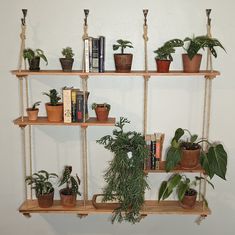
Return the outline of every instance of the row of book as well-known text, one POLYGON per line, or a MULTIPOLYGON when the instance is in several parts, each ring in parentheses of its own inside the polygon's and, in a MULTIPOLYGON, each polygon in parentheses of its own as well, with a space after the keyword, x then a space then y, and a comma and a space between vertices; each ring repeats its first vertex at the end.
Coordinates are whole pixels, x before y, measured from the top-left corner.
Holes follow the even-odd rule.
POLYGON ((164 134, 162 133, 156 133, 152 134, 147 134, 145 135, 145 139, 147 146, 149 150, 149 156, 147 160, 146 158, 145 165, 145 169, 148 170, 154 170, 159 169, 160 161, 162 161, 162 151, 164 139, 164 134))
POLYGON ((69 88, 65 87, 62 92, 63 93, 63 97, 64 119, 64 123, 81 122, 85 121, 89 118, 88 111, 88 102, 89 92, 84 92, 77 88, 69 88))
POLYGON ((97 38, 93 37, 89 37, 84 40, 84 71, 87 72, 104 72, 105 70, 105 38, 104 36, 100 36, 97 38))

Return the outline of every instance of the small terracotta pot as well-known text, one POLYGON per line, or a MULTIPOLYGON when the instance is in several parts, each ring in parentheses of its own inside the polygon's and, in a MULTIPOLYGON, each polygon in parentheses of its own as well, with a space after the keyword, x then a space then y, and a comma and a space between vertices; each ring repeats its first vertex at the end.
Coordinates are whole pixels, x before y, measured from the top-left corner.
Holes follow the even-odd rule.
POLYGON ((95 113, 96 111, 96 116, 98 121, 106 121, 108 120, 109 110, 108 111, 107 107, 98 106, 97 108, 96 106, 95 113))
POLYGON ((190 150, 182 149, 181 152, 181 159, 180 164, 182 169, 193 169, 197 167, 199 165, 200 153, 201 150, 199 149, 194 150, 190 150))
POLYGON ((184 196, 181 202, 180 203, 181 206, 186 209, 193 209, 195 207, 197 195, 197 191, 193 189, 190 189, 191 193, 192 192, 194 193, 191 195, 184 195, 184 196))
POLYGON ((61 201, 61 205, 65 207, 75 207, 76 205, 76 198, 77 194, 67 195, 66 192, 66 188, 64 189, 62 189, 58 192, 60 192, 61 201))
POLYGON ((29 70, 34 71, 39 71, 40 69, 40 57, 37 57, 33 58, 29 63, 29 59, 28 61, 29 65, 29 70))
POLYGON ((33 121, 37 120, 38 116, 39 109, 37 108, 35 109, 29 108, 26 109, 28 116, 28 120, 33 121))
POLYGON ((47 208, 52 206, 53 205, 54 191, 53 189, 53 192, 52 192, 48 194, 42 195, 37 197, 38 199, 38 201, 39 207, 43 208, 47 208))
POLYGON ((195 72, 199 72, 200 68, 200 67, 202 56, 201 54, 196 54, 192 59, 191 61, 188 55, 189 54, 182 54, 183 66, 183 71, 186 72, 192 73, 195 72))
POLYGON ((114 54, 114 58, 116 70, 116 72, 129 72, 131 71, 132 61, 133 55, 131 54, 114 54))
POLYGON ((157 68, 157 72, 162 73, 168 73, 169 71, 171 60, 163 60, 155 59, 157 68))
POLYGON ((72 59, 60 58, 60 62, 62 67, 62 70, 65 72, 71 72, 72 70, 73 65, 74 61, 73 57, 72 59))
POLYGON ((45 104, 46 108, 48 121, 54 122, 58 122, 63 120, 63 103, 58 103, 58 105, 54 106, 49 103, 47 103, 45 104))

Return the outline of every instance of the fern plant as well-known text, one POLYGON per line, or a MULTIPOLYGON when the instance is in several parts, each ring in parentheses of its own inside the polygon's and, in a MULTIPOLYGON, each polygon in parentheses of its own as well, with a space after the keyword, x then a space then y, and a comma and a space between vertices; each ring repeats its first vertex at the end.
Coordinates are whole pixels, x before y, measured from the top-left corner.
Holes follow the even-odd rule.
POLYGON ((114 154, 113 160, 109 162, 109 166, 105 173, 104 178, 107 184, 104 190, 104 196, 103 201, 118 199, 120 206, 119 208, 115 209, 112 218, 112 223, 116 221, 121 222, 124 220, 133 223, 133 224, 140 221, 142 217, 140 211, 144 202, 144 194, 146 189, 149 188, 147 181, 147 176, 144 174, 143 167, 145 159, 148 158, 148 150, 143 135, 134 131, 129 131, 125 132, 124 129, 125 124, 131 123, 125 118, 121 117, 119 121, 115 125, 117 128, 113 130, 113 135, 106 135, 96 142, 105 146, 104 147, 114 154))

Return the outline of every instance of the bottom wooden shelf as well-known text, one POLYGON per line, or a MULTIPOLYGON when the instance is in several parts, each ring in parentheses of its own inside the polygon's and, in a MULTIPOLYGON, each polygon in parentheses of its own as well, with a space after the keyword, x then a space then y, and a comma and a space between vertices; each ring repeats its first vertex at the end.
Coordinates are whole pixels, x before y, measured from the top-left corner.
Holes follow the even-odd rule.
MULTIPOLYGON (((27 200, 19 207, 19 212, 28 215, 32 213, 60 213, 77 214, 81 215, 96 214, 110 214, 114 211, 111 209, 97 209, 93 207, 92 201, 86 201, 86 205, 84 205, 84 201, 81 200, 77 201, 76 207, 68 208, 61 206, 60 200, 55 200, 53 206, 49 208, 40 208, 38 205, 37 200, 27 200)), ((162 201, 159 203, 155 200, 147 200, 144 205, 141 214, 145 215, 152 214, 167 214, 190 215, 201 215, 205 216, 211 214, 210 209, 205 207, 203 211, 202 201, 197 203, 194 209, 184 209, 180 206, 178 201, 162 201)))

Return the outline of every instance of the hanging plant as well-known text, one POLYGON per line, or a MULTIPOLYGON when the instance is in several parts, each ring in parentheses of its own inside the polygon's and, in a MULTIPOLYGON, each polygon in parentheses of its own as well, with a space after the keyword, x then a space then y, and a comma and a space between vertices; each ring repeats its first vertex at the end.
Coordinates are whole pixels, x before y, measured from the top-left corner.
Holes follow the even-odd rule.
POLYGON ((121 117, 119 121, 116 124, 117 129, 113 129, 113 136, 109 135, 103 137, 96 143, 103 144, 105 148, 111 151, 114 155, 112 161, 110 161, 108 169, 105 173, 104 178, 107 184, 104 190, 103 202, 118 199, 121 206, 114 210, 112 218, 112 223, 116 221, 121 222, 124 220, 133 223, 133 224, 140 221, 142 217, 140 211, 144 202, 144 194, 146 189, 149 188, 147 181, 147 176, 144 174, 143 167, 145 159, 148 158, 148 151, 145 140, 143 135, 134 131, 130 131, 124 132, 123 128, 125 124, 130 123, 126 118, 121 117))

